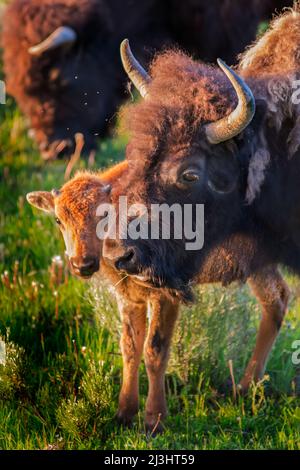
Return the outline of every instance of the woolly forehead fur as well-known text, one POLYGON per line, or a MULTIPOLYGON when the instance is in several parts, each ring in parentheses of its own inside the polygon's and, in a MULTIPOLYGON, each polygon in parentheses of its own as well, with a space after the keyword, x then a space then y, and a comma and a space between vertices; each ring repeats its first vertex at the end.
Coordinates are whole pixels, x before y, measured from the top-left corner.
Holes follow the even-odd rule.
POLYGON ((59 194, 55 199, 56 207, 56 212, 59 217, 66 222, 74 223, 79 226, 88 218, 95 218, 95 210, 101 201, 101 197, 103 194, 103 188, 105 184, 94 174, 80 172, 71 180, 62 187, 59 194))
MULTIPOLYGON (((215 121, 230 113, 236 105, 235 93, 228 79, 219 68, 196 62, 183 53, 176 51, 168 51, 157 56, 149 71, 152 80, 149 89, 149 98, 125 107, 122 112, 123 126, 129 133, 131 137, 127 156, 134 162, 134 166, 143 173, 143 168, 152 167, 165 156, 188 155, 191 145, 208 145, 202 131, 204 123, 215 121)), ((273 127, 279 132, 287 120, 292 118, 293 122, 288 139, 288 156, 292 156, 298 149, 300 142, 299 106, 292 106, 293 81, 299 72, 300 42, 300 6, 297 2, 294 7, 273 20, 267 33, 263 36, 241 56, 238 72, 250 86, 256 98, 265 101, 266 111, 259 130, 255 136, 255 143, 249 166, 248 187, 246 195, 247 202, 251 203, 260 191, 271 159, 266 134, 267 127, 273 127), (284 94, 280 93, 283 86, 284 94)))
POLYGON ((95 211, 99 204, 110 201, 109 193, 106 190, 111 184, 117 182, 119 178, 123 175, 127 168, 127 160, 117 164, 105 171, 101 172, 93 173, 89 171, 79 171, 71 180, 64 184, 56 198, 56 210, 58 215, 68 221, 73 221, 78 225, 87 218, 95 218, 95 211))
POLYGON ((171 50, 158 55, 152 64, 150 74, 152 79, 149 89, 149 98, 123 108, 122 115, 122 126, 131 134, 130 147, 138 151, 137 159, 143 154, 143 165, 146 159, 153 161, 154 155, 162 150, 162 146, 167 149, 169 153, 175 153, 183 147, 189 147, 201 129, 203 124, 217 120, 226 115, 234 108, 237 102, 234 90, 228 80, 220 69, 193 60, 182 52, 171 50))

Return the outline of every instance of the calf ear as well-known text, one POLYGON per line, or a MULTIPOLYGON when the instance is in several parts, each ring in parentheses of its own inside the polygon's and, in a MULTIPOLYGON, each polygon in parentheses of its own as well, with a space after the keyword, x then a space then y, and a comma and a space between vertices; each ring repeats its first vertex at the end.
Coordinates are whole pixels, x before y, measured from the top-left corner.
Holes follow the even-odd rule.
POLYGON ((38 191, 34 192, 31 192, 26 195, 27 201, 33 206, 46 212, 50 213, 54 213, 54 200, 53 196, 51 192, 43 191, 38 191))

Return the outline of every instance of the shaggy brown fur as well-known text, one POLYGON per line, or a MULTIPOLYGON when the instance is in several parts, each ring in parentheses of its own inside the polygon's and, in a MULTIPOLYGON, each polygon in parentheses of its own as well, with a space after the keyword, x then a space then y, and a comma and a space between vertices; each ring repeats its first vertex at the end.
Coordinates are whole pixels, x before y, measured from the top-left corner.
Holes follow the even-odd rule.
MULTIPOLYGON (((106 10, 100 9, 98 0, 67 0, 63 2, 54 2, 50 0, 37 1, 19 0, 10 4, 5 13, 2 39, 4 51, 4 68, 8 92, 15 97, 22 110, 30 119, 32 128, 37 132, 36 139, 40 143, 51 130, 57 109, 57 103, 55 95, 55 76, 50 82, 49 69, 53 59, 53 53, 38 60, 27 52, 29 47, 40 42, 59 26, 64 25, 71 25, 79 35, 84 37, 86 41, 90 41, 97 27, 103 39, 108 32, 109 23, 106 10), (48 96, 48 87, 52 88, 52 97, 48 96)), ((60 118, 64 120, 63 113, 60 118)))
MULTIPOLYGON (((248 207, 244 203, 248 188, 239 172, 251 166, 251 158, 263 155, 264 163, 261 168, 253 159, 248 184, 257 178, 262 186, 269 155, 258 154, 259 148, 252 148, 249 142, 268 142, 255 135, 256 120, 250 134, 247 129, 241 137, 214 147, 205 140, 203 124, 213 121, 230 112, 237 103, 231 87, 220 71, 203 64, 198 64, 180 52, 168 52, 156 58, 151 68, 152 81, 149 92, 150 98, 131 107, 125 114, 131 136, 127 151, 128 163, 109 172, 112 177, 81 174, 62 188, 61 193, 52 199, 52 209, 60 219, 65 231, 70 229, 73 235, 64 238, 68 241, 73 238, 73 250, 71 260, 80 273, 80 264, 92 257, 100 257, 103 273, 115 287, 119 306, 123 319, 122 351, 124 359, 124 372, 118 417, 125 423, 130 423, 138 405, 138 367, 145 342, 145 360, 149 381, 149 389, 145 420, 147 429, 153 429, 158 417, 166 414, 164 377, 171 338, 177 316, 179 293, 189 288, 192 269, 195 280, 200 283, 217 282, 248 281, 262 306, 263 314, 254 351, 240 384, 241 390, 247 390, 252 380, 258 381, 262 376, 268 354, 275 340, 287 308, 288 290, 276 267, 274 236, 268 238, 269 232, 257 220, 260 214, 250 212, 258 199, 257 188, 247 196, 254 201, 248 207), (126 192, 133 201, 151 202, 176 200, 195 203, 194 191, 179 192, 176 178, 183 161, 196 163, 203 162, 204 174, 195 192, 197 197, 201 196, 208 205, 206 224, 208 228, 208 244, 201 253, 185 253, 180 242, 176 243, 172 240, 162 247, 159 240, 148 242, 152 250, 152 277, 142 281, 138 275, 145 273, 142 259, 135 275, 127 276, 125 270, 118 269, 116 262, 126 253, 120 241, 106 238, 103 247, 95 233, 96 220, 92 215, 97 204, 111 199, 103 190, 104 181, 113 185, 112 199, 116 202, 119 195, 126 192), (219 178, 222 189, 227 179, 235 175, 230 194, 206 188, 207 181, 215 176, 223 165, 219 178), (166 282, 158 290, 153 280, 156 267, 165 269, 168 279, 179 278, 183 285, 177 285, 177 290, 166 282), (152 315, 148 336, 145 341, 145 318, 147 305, 151 305, 152 315), (243 150, 244 139, 247 152, 241 165, 238 159, 243 150), (265 238, 271 249, 266 249, 265 238)), ((51 196, 47 194, 28 195, 31 203, 47 210, 51 204, 51 196)), ((147 254, 148 245, 144 244, 141 256, 147 254)), ((258 87, 254 91, 263 89, 263 83, 257 81, 258 87)))
MULTIPOLYGON (((149 89, 149 99, 134 104, 130 104, 122 110, 123 127, 131 136, 128 152, 130 160, 140 160, 140 155, 143 155, 142 165, 147 168, 147 165, 153 166, 157 155, 161 160, 161 152, 176 156, 184 155, 192 145, 198 145, 201 140, 201 129, 205 123, 215 121, 230 113, 237 104, 235 93, 223 72, 215 67, 194 60, 182 52, 171 50, 157 56, 151 65, 149 72, 152 79, 149 89)), ((238 71, 248 82, 258 101, 263 100, 267 107, 264 117, 265 129, 262 122, 256 137, 260 148, 252 154, 248 182, 248 201, 252 203, 264 180, 264 174, 270 160, 267 136, 267 129, 274 127, 279 133, 286 121, 293 119, 287 135, 288 155, 292 156, 297 150, 300 144, 300 106, 293 104, 291 97, 295 90, 294 81, 300 77, 299 59, 300 37, 300 6, 296 4, 292 12, 288 10, 279 17, 274 19, 267 33, 242 55, 238 71)))
POLYGON ((222 72, 214 67, 195 61, 183 53, 175 51, 168 51, 157 56, 150 68, 150 75, 152 79, 149 89, 149 99, 137 103, 124 108, 122 112, 123 129, 130 133, 131 137, 129 148, 130 159, 143 155, 143 166, 148 163, 153 165, 156 155, 160 155, 161 151, 167 150, 168 154, 176 155, 185 152, 190 146, 204 123, 214 121, 229 113, 236 104, 236 97, 226 78, 222 72))
POLYGON ((203 250, 187 252, 183 240, 117 240, 113 243, 109 238, 104 241, 103 256, 126 274, 145 277, 149 285, 180 290, 184 296, 191 283, 220 281, 224 284, 248 280, 263 307, 263 315, 254 352, 241 383, 242 388, 246 388, 253 377, 256 381, 263 370, 266 358, 277 335, 287 306, 288 288, 273 265, 282 263, 300 273, 300 207, 299 171, 300 166, 299 139, 299 105, 291 100, 295 80, 299 75, 298 50, 300 46, 300 11, 297 3, 293 10, 285 13, 273 22, 268 32, 244 54, 237 69, 252 89, 256 102, 256 114, 250 125, 239 135, 229 141, 214 146, 206 139, 205 124, 213 122, 230 113, 236 105, 236 97, 228 80, 218 68, 196 62, 181 52, 171 51, 158 55, 149 70, 151 80, 145 100, 129 106, 122 111, 125 129, 131 133, 127 153, 129 169, 127 178, 115 185, 112 196, 115 202, 121 194, 126 194, 132 202, 138 202, 148 206, 153 203, 205 204, 205 237, 203 250), (187 169, 196 177, 183 183, 182 177, 187 169))
POLYGON ((186 2, 175 0, 160 1, 156 0, 109 0, 13 0, 8 6, 3 22, 4 67, 8 92, 13 95, 30 121, 34 137, 45 160, 73 152, 75 132, 81 132, 85 138, 85 151, 95 147, 97 135, 104 135, 120 102, 125 98, 123 83, 125 79, 119 58, 119 43, 126 36, 130 38, 141 58, 147 62, 154 48, 161 48, 171 43, 177 44, 199 57, 214 61, 218 55, 230 62, 234 61, 237 52, 241 52, 246 44, 254 38, 260 19, 270 15, 279 2, 270 0, 250 0, 246 9, 238 2, 231 0, 222 1, 190 0, 186 2), (72 27, 78 33, 78 41, 69 51, 57 50, 34 57, 28 53, 28 48, 42 41, 57 28, 63 25, 72 27))
POLYGON ((293 9, 288 9, 278 17, 274 18, 269 27, 267 32, 243 53, 240 58, 239 69, 245 77, 257 78, 260 79, 266 76, 284 76, 287 74, 299 71, 300 23, 299 25, 300 6, 296 3, 293 9))
POLYGON ((124 1, 116 0, 108 1, 102 0, 13 0, 4 14, 2 39, 4 50, 4 67, 8 92, 15 97, 22 110, 27 116, 34 131, 34 136, 45 159, 56 157, 59 153, 56 149, 62 140, 66 141, 63 154, 72 153, 74 133, 79 132, 85 135, 86 151, 95 146, 96 136, 104 133, 119 103, 125 96, 123 82, 125 77, 119 59, 119 44, 121 39, 128 35, 134 38, 145 61, 151 53, 143 48, 146 43, 149 49, 161 43, 168 43, 168 37, 162 24, 161 16, 153 13, 158 0, 147 0, 137 4, 129 0, 124 1), (47 52, 38 57, 28 54, 28 48, 41 42, 57 28, 63 25, 72 27, 78 35, 77 41, 70 50, 59 49, 47 52), (128 11, 124 18, 124 10, 128 11))
MULTIPOLYGON (((102 258, 102 242, 96 237, 96 225, 98 221, 95 215, 95 209, 99 204, 110 201, 110 196, 102 190, 109 184, 115 185, 129 176, 127 162, 123 162, 103 173, 95 174, 79 172, 72 180, 65 184, 55 197, 46 192, 29 193, 28 198, 29 202, 40 209, 55 212, 55 216, 59 218, 60 227, 65 237, 73 239, 74 251, 71 261, 81 262, 88 257, 101 257, 100 271, 95 274, 95 281, 101 283, 105 280, 116 295, 122 322, 121 348, 123 359, 123 380, 119 398, 118 419, 122 424, 130 425, 134 416, 137 412, 139 399, 138 372, 143 350, 149 382, 148 398, 146 402, 145 425, 148 432, 159 432, 164 429, 157 419, 163 420, 167 412, 164 378, 167 365, 172 336, 178 314, 179 302, 166 291, 162 289, 156 289, 117 271, 111 263, 102 258), (146 315, 151 312, 148 332, 146 335, 146 315)), ((274 266, 260 272, 249 281, 263 307, 263 318, 255 350, 241 381, 241 390, 246 390, 253 379, 257 380, 262 376, 269 350, 277 334, 279 323, 283 318, 287 307, 288 289, 274 266)), ((198 280, 199 283, 216 282, 225 282, 226 276, 229 283, 236 275, 235 268, 237 256, 244 269, 243 278, 249 277, 247 259, 247 254, 256 252, 252 241, 236 235, 232 240, 215 250, 207 259, 198 280)))
POLYGON ((284 14, 273 20, 267 33, 245 52, 240 58, 239 73, 248 81, 258 100, 263 99, 267 107, 264 119, 266 125, 261 139, 266 142, 267 128, 274 127, 278 133, 282 130, 288 120, 290 124, 286 138, 288 148, 287 156, 291 158, 298 150, 300 143, 300 127, 299 120, 300 110, 299 103, 292 100, 299 97, 297 81, 300 77, 299 59, 300 55, 300 4, 296 2, 292 11, 288 9, 284 14))

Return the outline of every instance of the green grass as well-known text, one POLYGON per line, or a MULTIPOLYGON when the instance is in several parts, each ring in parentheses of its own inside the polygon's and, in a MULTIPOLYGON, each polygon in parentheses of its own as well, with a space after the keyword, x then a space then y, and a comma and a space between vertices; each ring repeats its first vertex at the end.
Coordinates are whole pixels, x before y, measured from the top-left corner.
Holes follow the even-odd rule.
MULTIPOLYGON (((153 438, 145 437, 143 425, 143 411, 147 389, 145 369, 141 367, 141 409, 131 430, 117 427, 114 420, 120 383, 122 363, 118 345, 119 321, 114 299, 100 286, 96 288, 70 276, 65 265, 62 273, 52 260, 57 254, 63 256, 64 248, 57 229, 52 219, 33 209, 26 203, 25 196, 28 191, 58 187, 62 184, 65 164, 61 162, 45 165, 28 137, 25 122, 11 101, 1 107, 0 210, 0 334, 6 345, 6 364, 0 366, 0 449, 276 449, 300 449, 300 369, 292 364, 292 342, 300 337, 300 305, 297 279, 288 277, 293 294, 290 310, 270 359, 265 380, 251 390, 248 396, 234 401, 231 395, 223 395, 219 392, 229 377, 228 360, 232 359, 236 381, 240 378, 253 346, 259 315, 259 308, 245 286, 225 289, 216 286, 200 287, 197 304, 182 311, 179 327, 176 332, 166 381, 169 409, 164 435, 153 438)), ((103 142, 97 154, 96 166, 104 166, 123 157, 124 142, 118 139, 103 142)))

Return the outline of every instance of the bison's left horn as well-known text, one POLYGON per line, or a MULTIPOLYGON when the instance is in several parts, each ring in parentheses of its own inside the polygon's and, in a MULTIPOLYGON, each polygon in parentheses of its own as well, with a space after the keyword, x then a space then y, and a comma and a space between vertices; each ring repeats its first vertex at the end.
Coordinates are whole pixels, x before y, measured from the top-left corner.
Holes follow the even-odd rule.
POLYGON ((29 54, 33 55, 38 56, 47 51, 60 47, 64 45, 71 45, 76 41, 77 37, 77 33, 71 28, 67 26, 63 26, 58 28, 48 36, 45 40, 38 44, 29 48, 28 50, 29 54))
POLYGON ((227 76, 236 92, 238 99, 237 107, 227 116, 215 122, 206 125, 205 130, 208 141, 212 144, 217 144, 233 138, 244 130, 250 123, 255 113, 255 100, 252 91, 244 81, 228 66, 220 59, 217 60, 219 66, 227 76))
POLYGON ((131 51, 128 39, 124 39, 121 44, 120 49, 121 58, 124 69, 128 76, 143 98, 146 98, 148 94, 148 86, 151 80, 151 79, 147 72, 135 58, 131 51))

